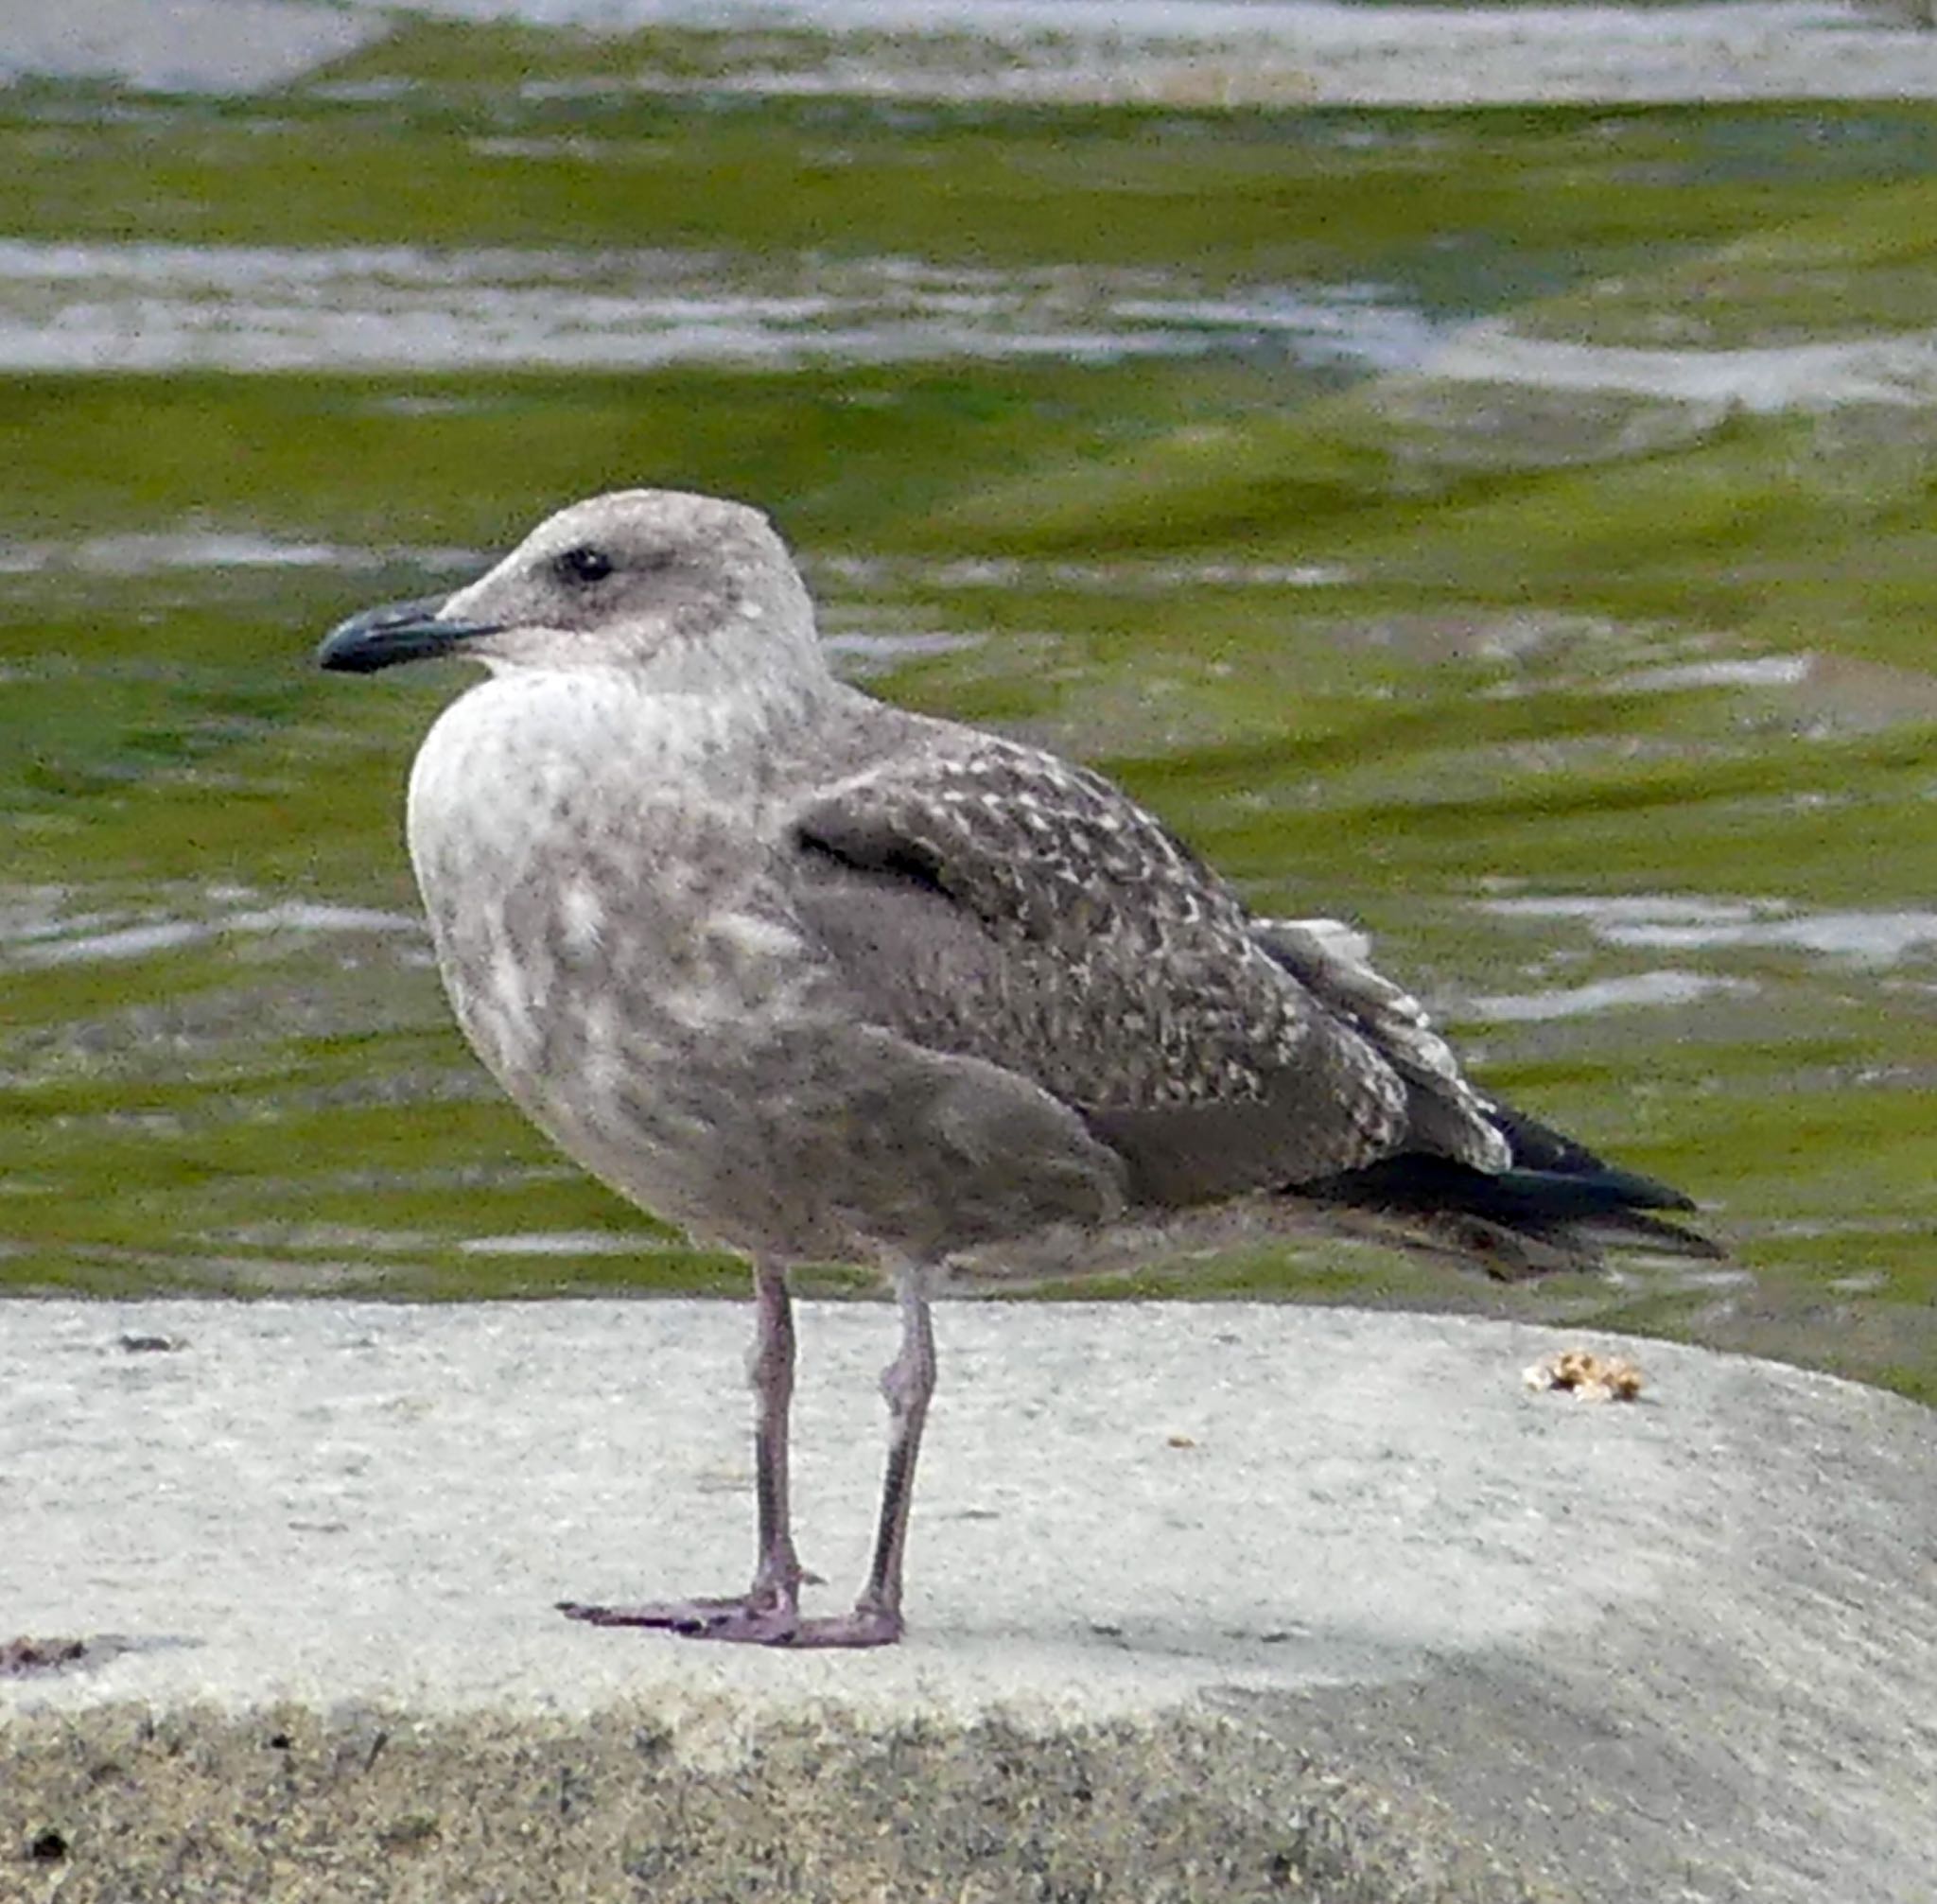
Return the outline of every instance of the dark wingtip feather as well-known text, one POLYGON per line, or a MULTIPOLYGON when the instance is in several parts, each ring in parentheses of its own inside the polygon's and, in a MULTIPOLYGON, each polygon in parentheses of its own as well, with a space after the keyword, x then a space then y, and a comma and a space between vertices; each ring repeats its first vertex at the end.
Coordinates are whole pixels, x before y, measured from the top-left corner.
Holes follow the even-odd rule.
POLYGON ((1572 1138, 1510 1107, 1495 1104, 1489 1108, 1490 1120, 1510 1143, 1514 1171, 1544 1177, 1559 1177, 1601 1184, 1608 1194, 1635 1208, 1694 1211, 1698 1206, 1691 1197, 1661 1181, 1610 1163, 1572 1138))
POLYGON ((1651 1213, 1695 1210, 1693 1198, 1655 1179, 1608 1163, 1585 1146, 1520 1112, 1501 1107, 1490 1114, 1511 1146, 1513 1162, 1508 1170, 1492 1174, 1442 1156, 1405 1152, 1300 1191, 1406 1224, 1421 1231, 1418 1241, 1481 1261, 1495 1275, 1534 1274, 1559 1268, 1597 1268, 1605 1249, 1637 1249, 1715 1261, 1727 1253, 1707 1236, 1651 1213))

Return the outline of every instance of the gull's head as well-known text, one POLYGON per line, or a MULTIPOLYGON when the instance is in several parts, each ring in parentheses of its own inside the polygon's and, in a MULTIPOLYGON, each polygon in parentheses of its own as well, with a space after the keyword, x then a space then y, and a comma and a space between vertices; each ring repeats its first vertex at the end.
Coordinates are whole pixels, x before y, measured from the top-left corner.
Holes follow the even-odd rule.
POLYGON ((807 594, 785 547, 761 513, 735 502, 686 493, 638 490, 612 493, 574 504, 549 518, 485 575, 447 597, 374 607, 340 623, 321 644, 317 659, 324 669, 363 673, 446 653, 478 659, 500 673, 520 669, 635 671, 672 690, 731 685, 764 673, 818 674, 822 665, 807 594))

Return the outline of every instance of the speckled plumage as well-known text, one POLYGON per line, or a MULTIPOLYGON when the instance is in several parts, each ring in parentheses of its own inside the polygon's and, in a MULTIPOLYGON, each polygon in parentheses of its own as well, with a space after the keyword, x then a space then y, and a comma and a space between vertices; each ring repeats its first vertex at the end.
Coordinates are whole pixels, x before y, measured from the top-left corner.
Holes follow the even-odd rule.
MULTIPOLYGON (((1173 1206, 1326 1178, 1388 1155, 1414 1132, 1422 1103, 1450 1154, 1483 1162, 1498 1140, 1451 1075, 1408 1064, 1390 1018, 1340 1006, 1339 965, 1276 956, 1227 883, 1108 781, 1031 747, 883 706, 830 678, 781 550, 732 511, 733 542, 758 556, 682 593, 707 609, 615 666, 607 625, 573 626, 569 603, 547 612, 547 653, 531 661, 480 648, 498 674, 450 707, 427 739, 411 778, 410 837, 445 977, 466 1034, 512 1094, 565 1148, 628 1195, 702 1235, 762 1255, 931 1257, 1050 1224, 1093 1226, 1137 1205, 1173 1206), (742 651, 742 665, 689 688, 713 635, 742 651)), ((450 614, 532 612, 533 557, 526 550, 452 601, 450 614)), ((682 533, 667 515, 705 504, 621 498, 610 509, 654 515, 660 542, 682 533)), ((679 572, 661 560, 649 587, 679 572)))
MULTIPOLYGON (((1518 1220, 1509 1117, 1469 1085, 1416 1003, 1371 969, 1352 934, 1329 922, 1256 920, 1219 876, 1112 784, 1034 748, 891 707, 832 679, 815 637, 811 603, 784 547, 756 512, 707 498, 631 491, 564 510, 482 579, 442 603, 370 611, 331 637, 324 664, 362 670, 452 648, 484 660, 494 675, 445 709, 411 772, 408 833, 444 976, 464 1033, 507 1091, 573 1158, 643 1206, 761 1263, 763 1367, 793 1357, 778 1265, 829 1256, 875 1260, 901 1270, 910 1322, 899 1376, 908 1470, 933 1371, 924 1297, 941 1266, 961 1251, 1013 1258, 1028 1273, 1086 1266, 1111 1232, 1235 1198, 1288 1209, 1300 1186, 1330 1202, 1419 1207, 1407 1158, 1492 1183, 1488 1233, 1565 1246, 1565 1224, 1518 1220)), ((849 1627, 797 1619, 798 1570, 784 1530, 785 1474, 762 1453, 762 1575, 730 1617, 652 1618, 717 1636, 867 1644, 888 1601, 899 1633, 899 1551, 906 1497, 892 1475, 877 1566, 849 1627)), ((764 1432, 784 1438, 784 1382, 763 1389, 764 1432)))

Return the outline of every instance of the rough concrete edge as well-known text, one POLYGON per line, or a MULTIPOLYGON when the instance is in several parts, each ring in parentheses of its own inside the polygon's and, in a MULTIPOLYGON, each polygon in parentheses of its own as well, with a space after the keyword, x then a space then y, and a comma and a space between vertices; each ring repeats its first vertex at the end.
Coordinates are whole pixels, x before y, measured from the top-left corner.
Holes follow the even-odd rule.
POLYGON ((648 1702, 622 1702, 586 1720, 492 1714, 428 1720, 399 1708, 271 1706, 251 1714, 114 1704, 76 1715, 24 1713, 0 1726, 0 1897, 38 1871, 66 1904, 138 1892, 148 1904, 250 1898, 305 1904, 352 1896, 538 1899, 650 1895, 656 1904, 785 1895, 811 1904, 880 1896, 1174 1900, 1181 1904, 1301 1895, 1338 1904, 1560 1904, 1564 1896, 1465 1839, 1442 1805, 1372 1787, 1236 1718, 1184 1705, 1137 1721, 1085 1722, 994 1712, 963 1726, 916 1713, 886 1726, 831 1704, 754 1723, 724 1703, 673 1717, 648 1702))

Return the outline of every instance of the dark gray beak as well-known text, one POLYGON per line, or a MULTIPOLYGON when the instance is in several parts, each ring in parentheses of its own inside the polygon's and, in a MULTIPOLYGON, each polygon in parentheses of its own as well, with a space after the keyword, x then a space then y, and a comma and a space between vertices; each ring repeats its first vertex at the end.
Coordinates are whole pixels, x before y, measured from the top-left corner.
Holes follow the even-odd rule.
POLYGON ((319 667, 329 671, 369 673, 397 664, 449 653, 469 638, 498 632, 498 625, 437 620, 437 613, 447 598, 438 597, 372 607, 342 621, 320 643, 316 657, 319 667))

